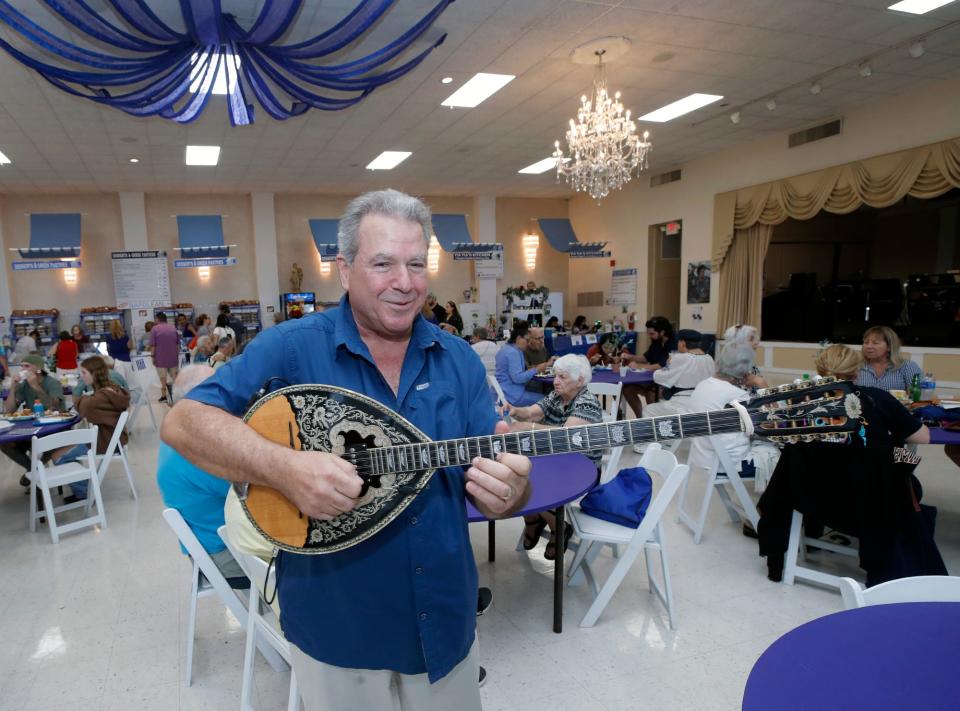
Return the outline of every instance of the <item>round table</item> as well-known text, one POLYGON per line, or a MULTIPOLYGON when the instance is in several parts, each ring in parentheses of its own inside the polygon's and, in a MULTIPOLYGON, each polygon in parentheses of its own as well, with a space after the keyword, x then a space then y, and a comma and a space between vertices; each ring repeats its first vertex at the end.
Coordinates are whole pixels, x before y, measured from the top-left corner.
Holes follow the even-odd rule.
POLYGON ((930 427, 930 444, 943 445, 960 445, 960 430, 947 430, 941 427, 930 427))
POLYGON ((74 415, 69 419, 54 423, 41 425, 32 420, 16 422, 10 427, 0 430, 0 445, 30 439, 34 436, 41 437, 61 432, 70 429, 80 420, 80 416, 74 415))
POLYGON ((960 636, 960 603, 936 602, 874 605, 833 614, 814 620, 786 633, 764 652, 751 671, 744 694, 742 711, 797 710, 840 711, 921 709, 925 711, 952 710, 960 707, 960 675, 956 675, 956 643, 960 636))
MULTIPOLYGON (((621 382, 625 385, 638 384, 648 384, 653 383, 653 371, 644 369, 639 370, 630 368, 625 376, 620 376, 619 371, 615 371, 607 369, 593 369, 591 382, 600 383, 616 384, 621 382)), ((536 375, 533 380, 552 384, 554 379, 553 375, 536 375)))
MULTIPOLYGON (((530 475, 531 496, 525 507, 513 516, 522 516, 554 509, 557 530, 562 531, 565 525, 563 505, 580 497, 592 488, 598 480, 597 466, 584 455, 574 453, 530 458, 533 465, 530 475)), ((562 633, 563 590, 564 578, 564 557, 559 550, 554 562, 554 632, 562 633)), ((495 562, 495 522, 486 518, 467 500, 468 522, 488 522, 488 559, 495 562)))

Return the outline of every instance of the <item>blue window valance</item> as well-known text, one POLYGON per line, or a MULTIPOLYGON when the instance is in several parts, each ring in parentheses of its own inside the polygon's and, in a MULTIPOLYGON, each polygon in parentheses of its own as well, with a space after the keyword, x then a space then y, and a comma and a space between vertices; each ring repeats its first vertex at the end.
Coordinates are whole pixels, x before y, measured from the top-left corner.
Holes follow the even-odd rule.
POLYGON ((221 215, 178 215, 177 219, 181 257, 186 258, 215 257, 229 257, 229 246, 225 245, 221 215))
POLYGON ((76 257, 80 256, 81 234, 81 213, 43 213, 30 215, 30 245, 28 249, 18 249, 22 258, 55 258, 76 257))
POLYGON ((333 261, 338 254, 337 238, 339 221, 336 219, 323 219, 315 218, 308 221, 316 248, 321 257, 321 261, 333 261))
POLYGON ((568 252, 572 246, 578 243, 577 237, 569 220, 565 218, 538 218, 538 222, 541 230, 552 248, 561 252, 568 252))
POLYGON ((433 226, 438 242, 444 250, 450 252, 454 251, 456 244, 472 243, 472 239, 468 229, 465 214, 433 214, 432 218, 433 226))

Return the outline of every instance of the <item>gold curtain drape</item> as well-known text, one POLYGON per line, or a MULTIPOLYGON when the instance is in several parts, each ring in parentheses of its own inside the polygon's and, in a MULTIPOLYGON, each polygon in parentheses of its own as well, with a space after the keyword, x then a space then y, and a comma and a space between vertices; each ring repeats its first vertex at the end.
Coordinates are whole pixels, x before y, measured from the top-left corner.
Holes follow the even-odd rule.
POLYGON ((718 338, 730 325, 743 324, 759 325, 763 283, 763 265, 773 230, 773 226, 755 222, 750 228, 735 230, 733 242, 724 263, 719 302, 718 323, 718 338))
POLYGON ((761 282, 765 243, 759 263, 755 261, 758 240, 751 237, 750 246, 739 252, 734 263, 734 248, 741 236, 757 225, 772 227, 790 218, 803 220, 811 218, 822 210, 844 215, 864 205, 880 208, 894 204, 907 195, 923 199, 936 197, 960 185, 960 138, 876 157, 752 187, 720 194, 715 197, 713 248, 713 268, 720 273, 720 310, 718 316, 718 333, 736 323, 749 323, 759 327, 761 290, 752 286, 761 282), (742 271, 747 268, 756 269, 756 273, 742 271))

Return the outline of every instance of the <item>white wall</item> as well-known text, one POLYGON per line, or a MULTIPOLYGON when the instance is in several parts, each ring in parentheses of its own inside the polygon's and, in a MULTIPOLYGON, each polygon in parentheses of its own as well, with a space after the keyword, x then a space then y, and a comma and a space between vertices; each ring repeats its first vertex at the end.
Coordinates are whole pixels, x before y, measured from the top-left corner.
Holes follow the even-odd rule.
MULTIPOLYGON (((711 259, 714 196, 719 193, 813 171, 835 165, 949 139, 960 137, 960 80, 952 80, 863 107, 844 115, 843 134, 788 150, 786 134, 780 133, 696 160, 682 166, 682 181, 650 189, 647 174, 633 180, 626 189, 605 199, 599 207, 587 196, 579 195, 570 202, 570 218, 581 241, 609 241, 618 266, 639 266, 638 317, 642 319, 646 313, 647 226, 678 219, 683 220, 683 244, 682 271, 685 275, 687 262, 711 259)), ((570 264, 569 289, 572 300, 576 292, 595 290, 599 283, 608 292, 610 281, 610 264, 601 260, 572 260, 570 264)), ((719 278, 714 274, 710 304, 703 304, 703 321, 691 319, 693 305, 686 305, 686 283, 681 284, 681 325, 712 333, 716 326, 719 278)), ((591 320, 612 315, 614 308, 580 309, 591 320)))

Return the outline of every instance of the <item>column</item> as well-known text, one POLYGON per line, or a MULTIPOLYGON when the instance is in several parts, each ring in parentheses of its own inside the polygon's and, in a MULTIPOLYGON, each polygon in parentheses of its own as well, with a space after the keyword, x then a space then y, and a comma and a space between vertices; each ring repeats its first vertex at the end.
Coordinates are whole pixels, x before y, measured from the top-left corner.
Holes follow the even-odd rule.
MULTIPOLYGON (((477 241, 483 243, 497 243, 496 226, 496 195, 479 195, 474 198, 478 234, 477 241)), ((487 313, 493 314, 495 322, 499 326, 497 299, 497 279, 486 278, 478 280, 478 302, 484 306, 487 313)))
POLYGON ((267 312, 268 306, 275 310, 278 308, 280 291, 278 272, 276 224, 274 202, 274 193, 258 192, 251 194, 251 201, 258 295, 261 307, 261 321, 264 328, 272 327, 273 323, 273 311, 267 312))
MULTIPOLYGON (((3 267, 0 271, 0 334, 5 335, 10 334, 10 325, 8 320, 12 312, 12 303, 10 293, 7 262, 7 257, 8 253, 5 243, 2 215, 2 210, 0 210, 0 252, 3 256, 3 267)), ((2 203, 0 203, 0 208, 2 208, 2 203)))
MULTIPOLYGON (((145 197, 143 192, 134 192, 120 191, 118 195, 120 204, 123 247, 124 251, 144 251, 149 249, 147 234, 145 211, 145 197)), ((130 315, 127 321, 131 334, 136 342, 145 330, 144 324, 154 318, 151 309, 130 309, 130 315)))

